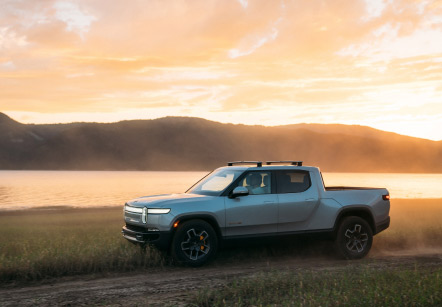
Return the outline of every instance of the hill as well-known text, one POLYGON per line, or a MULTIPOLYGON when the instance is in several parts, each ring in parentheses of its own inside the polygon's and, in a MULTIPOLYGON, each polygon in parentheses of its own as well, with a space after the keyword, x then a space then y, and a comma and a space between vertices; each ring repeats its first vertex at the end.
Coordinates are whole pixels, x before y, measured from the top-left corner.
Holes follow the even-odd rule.
POLYGON ((223 124, 198 118, 180 117, 169 117, 152 120, 123 121, 116 123, 83 123, 40 125, 22 124, 0 113, 0 169, 101 170, 210 170, 233 160, 304 160, 305 164, 318 166, 324 171, 349 172, 411 172, 442 173, 442 142, 433 141, 405 136, 361 126, 304 124, 273 127, 223 124))

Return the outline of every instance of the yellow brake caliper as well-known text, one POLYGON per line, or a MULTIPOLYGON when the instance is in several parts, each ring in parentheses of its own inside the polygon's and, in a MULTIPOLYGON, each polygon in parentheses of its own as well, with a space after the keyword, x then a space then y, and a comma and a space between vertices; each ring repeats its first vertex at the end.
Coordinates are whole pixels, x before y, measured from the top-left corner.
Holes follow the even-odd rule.
MULTIPOLYGON (((200 241, 203 241, 204 237, 202 236, 200 236, 200 241)), ((200 248, 202 250, 204 250, 204 245, 201 245, 200 248)), ((204 241, 204 243, 205 243, 205 242, 204 241)))

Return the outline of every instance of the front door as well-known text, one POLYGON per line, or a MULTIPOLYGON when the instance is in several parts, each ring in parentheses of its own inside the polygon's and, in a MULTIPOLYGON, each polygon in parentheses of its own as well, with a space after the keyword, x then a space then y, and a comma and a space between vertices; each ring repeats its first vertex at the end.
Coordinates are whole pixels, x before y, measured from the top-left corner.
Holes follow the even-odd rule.
POLYGON ((226 236, 237 236, 257 234, 274 234, 277 232, 278 208, 277 206, 278 198, 276 194, 272 194, 272 183, 271 172, 267 171, 254 171, 246 174, 244 178, 239 182, 238 186, 245 186, 249 191, 249 195, 239 197, 232 199, 226 197, 225 203, 226 213, 226 236))

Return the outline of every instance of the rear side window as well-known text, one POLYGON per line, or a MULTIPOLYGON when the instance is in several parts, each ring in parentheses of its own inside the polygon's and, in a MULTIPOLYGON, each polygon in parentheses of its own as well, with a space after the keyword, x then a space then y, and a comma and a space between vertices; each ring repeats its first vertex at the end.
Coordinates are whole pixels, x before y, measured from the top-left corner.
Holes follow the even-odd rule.
POLYGON ((279 171, 276 173, 277 189, 277 193, 281 194, 286 193, 298 193, 306 191, 311 185, 311 182, 309 172, 305 171, 293 171, 287 170, 289 171, 279 171))

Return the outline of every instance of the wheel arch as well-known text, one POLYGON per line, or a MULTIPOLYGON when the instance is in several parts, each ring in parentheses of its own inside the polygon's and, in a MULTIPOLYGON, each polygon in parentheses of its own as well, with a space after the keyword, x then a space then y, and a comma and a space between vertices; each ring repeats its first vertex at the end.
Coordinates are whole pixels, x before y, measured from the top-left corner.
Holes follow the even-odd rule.
POLYGON ((348 208, 343 208, 338 214, 333 228, 333 232, 334 236, 335 236, 340 224, 345 217, 352 216, 356 216, 361 218, 365 220, 369 225, 372 231, 373 235, 376 234, 376 227, 374 218, 372 213, 370 209, 365 206, 363 206, 355 205, 348 208))

